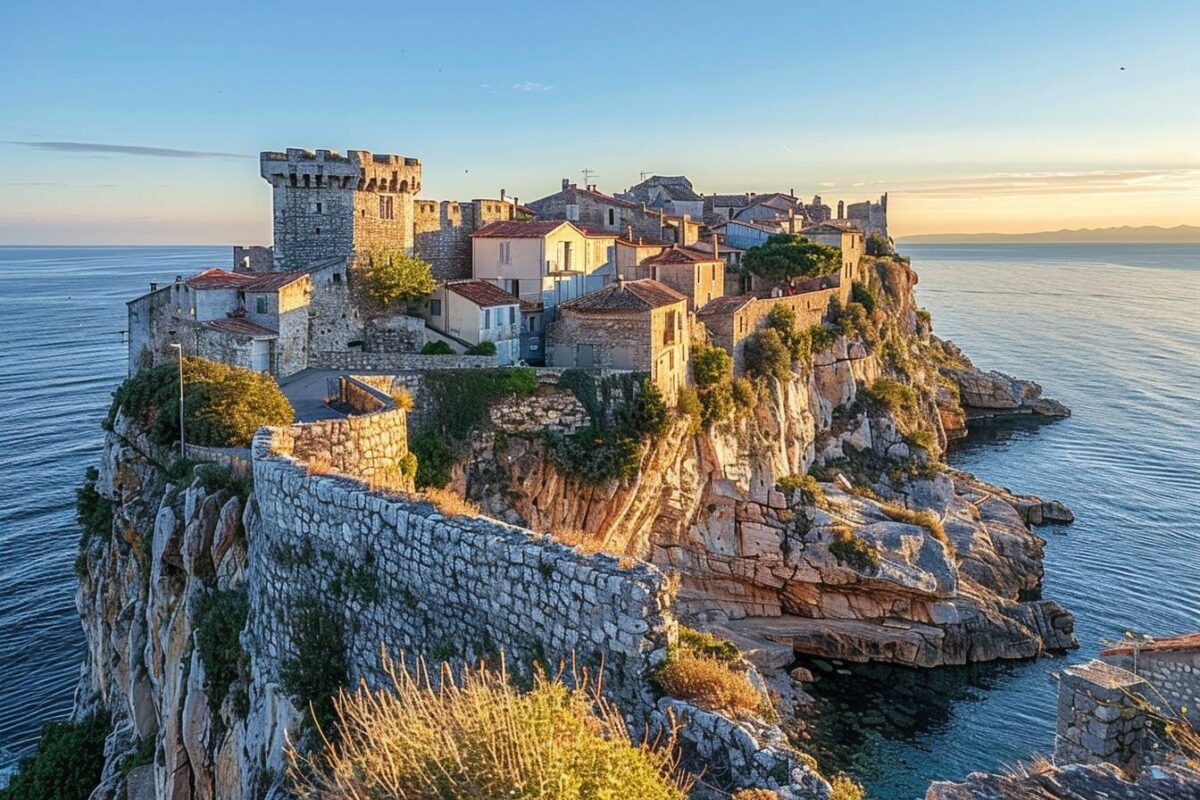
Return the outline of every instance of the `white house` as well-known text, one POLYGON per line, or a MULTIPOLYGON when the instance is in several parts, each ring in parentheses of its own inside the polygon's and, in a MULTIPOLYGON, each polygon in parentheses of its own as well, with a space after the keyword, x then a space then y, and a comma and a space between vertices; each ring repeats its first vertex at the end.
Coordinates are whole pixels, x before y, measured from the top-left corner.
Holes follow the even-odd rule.
POLYGON ((520 361, 520 302, 518 298, 489 282, 480 280, 450 281, 436 288, 425 305, 425 318, 429 326, 468 345, 477 345, 483 342, 492 342, 496 345, 498 365, 508 365, 520 361))

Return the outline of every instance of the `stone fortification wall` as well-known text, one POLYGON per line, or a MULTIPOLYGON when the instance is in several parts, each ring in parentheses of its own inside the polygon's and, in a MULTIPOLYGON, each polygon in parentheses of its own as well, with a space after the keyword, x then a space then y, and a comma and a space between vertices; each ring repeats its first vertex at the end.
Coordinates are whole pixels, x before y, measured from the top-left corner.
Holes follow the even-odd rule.
POLYGON ((469 355, 423 355, 415 353, 388 353, 321 351, 314 351, 309 354, 309 366, 313 368, 345 370, 388 371, 398 372, 419 370, 440 369, 494 368, 498 365, 495 356, 469 355))
POLYGON ((1149 684, 1152 690, 1151 702, 1157 705, 1164 703, 1170 705, 1175 714, 1186 708, 1184 715, 1193 726, 1200 728, 1200 637, 1194 634, 1186 638, 1191 642, 1176 649, 1171 645, 1169 640, 1164 641, 1165 649, 1141 648, 1135 657, 1130 647, 1102 653, 1101 661, 1135 673, 1149 684))
POLYGON ((1147 731, 1148 718, 1137 696, 1148 696, 1148 687, 1145 681, 1132 673, 1096 660, 1066 668, 1060 678, 1054 759, 1058 764, 1075 763, 1088 764, 1111 763, 1127 771, 1136 772, 1149 743, 1147 731))
POLYGON ((341 404, 349 408, 355 414, 367 414, 383 411, 392 408, 394 404, 385 387, 381 388, 370 379, 364 379, 351 376, 339 376, 338 399, 341 404))
POLYGON ((385 410, 356 416, 298 424, 278 430, 273 440, 274 451, 335 471, 367 480, 375 478, 399 480, 403 463, 408 453, 406 411, 392 408, 390 402, 385 410))
POLYGON ((257 670, 279 677, 284 662, 297 655, 288 612, 307 599, 336 597, 335 582, 342 569, 370 569, 370 592, 360 592, 326 608, 343 617, 347 655, 354 677, 383 678, 376 669, 381 644, 393 651, 474 660, 504 652, 515 669, 527 671, 534 660, 605 667, 605 687, 626 710, 646 712, 653 705, 646 674, 664 659, 673 621, 666 613, 670 601, 665 576, 646 563, 623 569, 614 557, 583 554, 525 530, 486 519, 444 516, 430 505, 370 492, 358 481, 330 475, 312 475, 286 453, 295 433, 278 429, 260 432, 254 441, 256 513, 250 524, 249 582, 258 588, 253 597, 249 632, 257 670))

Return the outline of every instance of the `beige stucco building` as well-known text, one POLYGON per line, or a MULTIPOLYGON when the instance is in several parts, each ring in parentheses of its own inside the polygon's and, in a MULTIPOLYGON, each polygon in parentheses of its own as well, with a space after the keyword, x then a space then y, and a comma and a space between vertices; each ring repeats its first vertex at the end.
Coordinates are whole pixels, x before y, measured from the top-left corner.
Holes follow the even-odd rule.
POLYGON ((483 342, 493 342, 497 349, 497 363, 502 366, 515 363, 520 360, 520 300, 494 284, 480 280, 449 281, 437 287, 424 304, 424 314, 427 324, 432 328, 467 345, 477 345, 483 342))

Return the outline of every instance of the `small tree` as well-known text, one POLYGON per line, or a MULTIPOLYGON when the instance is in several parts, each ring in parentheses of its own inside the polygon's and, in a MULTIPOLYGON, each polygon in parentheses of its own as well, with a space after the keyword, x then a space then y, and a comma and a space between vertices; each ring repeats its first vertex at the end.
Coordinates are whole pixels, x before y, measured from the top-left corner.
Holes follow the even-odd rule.
POLYGON ((871 234, 866 241, 866 254, 873 256, 885 256, 892 254, 892 247, 890 241, 885 237, 879 234, 871 234))
POLYGON ((744 345, 744 358, 747 372, 763 377, 770 375, 782 381, 786 380, 790 377, 792 360, 790 352, 776 330, 768 327, 750 337, 744 345))
POLYGON ((428 296, 436 286, 430 266, 427 262, 399 251, 381 248, 366 252, 366 266, 362 271, 369 296, 384 309, 398 302, 415 300, 428 296))
POLYGON ((732 382, 732 359, 723 348, 698 344, 693 347, 692 358, 692 369, 701 408, 701 420, 706 426, 727 418, 733 413, 734 401, 732 382))
POLYGON ((767 279, 785 281, 790 284, 798 279, 822 276, 839 271, 841 259, 840 252, 837 248, 809 241, 801 236, 793 234, 774 234, 769 237, 766 243, 749 249, 742 259, 742 269, 767 279))

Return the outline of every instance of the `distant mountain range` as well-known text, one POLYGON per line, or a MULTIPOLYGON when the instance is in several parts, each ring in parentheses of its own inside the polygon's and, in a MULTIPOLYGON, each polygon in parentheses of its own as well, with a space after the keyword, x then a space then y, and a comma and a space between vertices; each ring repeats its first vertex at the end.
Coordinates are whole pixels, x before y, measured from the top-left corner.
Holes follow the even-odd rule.
POLYGON ((1175 227, 1145 226, 1135 227, 1129 226, 1089 229, 1064 230, 1011 234, 994 233, 914 235, 895 237, 898 244, 925 244, 944 243, 948 244, 985 243, 1126 243, 1149 244, 1176 243, 1200 243, 1200 226, 1180 225, 1175 227))

